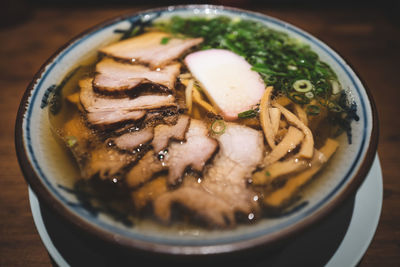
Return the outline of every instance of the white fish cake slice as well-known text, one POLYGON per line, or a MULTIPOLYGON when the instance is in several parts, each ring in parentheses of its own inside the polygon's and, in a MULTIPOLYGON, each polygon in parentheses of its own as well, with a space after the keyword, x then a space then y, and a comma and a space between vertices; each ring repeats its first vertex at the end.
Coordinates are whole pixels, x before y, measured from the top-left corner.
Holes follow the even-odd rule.
POLYGON ((265 89, 265 85, 259 74, 251 69, 252 66, 242 57, 230 51, 221 49, 212 49, 195 52, 190 54, 185 58, 185 63, 194 77, 199 81, 207 96, 214 106, 218 108, 225 120, 234 120, 238 118, 238 113, 251 109, 255 105, 259 103, 265 89))

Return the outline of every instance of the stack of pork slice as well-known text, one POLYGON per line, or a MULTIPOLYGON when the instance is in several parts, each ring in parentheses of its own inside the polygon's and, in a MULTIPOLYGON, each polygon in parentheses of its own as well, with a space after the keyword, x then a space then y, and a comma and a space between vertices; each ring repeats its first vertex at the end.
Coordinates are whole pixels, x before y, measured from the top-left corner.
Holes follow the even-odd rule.
POLYGON ((168 38, 166 34, 157 32, 152 32, 114 44, 99 50, 102 54, 106 55, 96 66, 94 79, 89 79, 81 81, 81 89, 80 100, 86 112, 89 123, 99 126, 107 126, 127 121, 138 121, 150 113, 159 110, 171 109, 173 110, 178 108, 174 95, 174 88, 177 77, 180 73, 181 64, 175 61, 179 56, 192 47, 200 43, 203 39, 172 39, 166 44, 162 44, 163 38, 168 38))
POLYGON ((212 226, 223 227, 235 224, 235 215, 239 212, 246 215, 256 213, 258 209, 256 194, 247 188, 244 177, 249 177, 262 159, 264 151, 263 137, 261 132, 235 123, 227 123, 225 134, 211 137, 206 122, 193 119, 184 114, 184 106, 178 101, 175 90, 176 82, 182 66, 177 59, 202 42, 202 38, 192 38, 180 39, 161 32, 150 32, 107 46, 99 51, 103 56, 96 66, 94 76, 81 80, 79 98, 87 127, 74 127, 75 131, 66 124, 65 135, 83 136, 89 144, 94 132, 100 144, 93 147, 80 143, 72 150, 80 163, 84 178, 96 176, 105 179, 123 179, 132 190, 132 199, 137 210, 141 210, 148 204, 152 205, 154 212, 158 219, 168 223, 171 219, 171 206, 176 203, 189 209, 195 216, 212 226))

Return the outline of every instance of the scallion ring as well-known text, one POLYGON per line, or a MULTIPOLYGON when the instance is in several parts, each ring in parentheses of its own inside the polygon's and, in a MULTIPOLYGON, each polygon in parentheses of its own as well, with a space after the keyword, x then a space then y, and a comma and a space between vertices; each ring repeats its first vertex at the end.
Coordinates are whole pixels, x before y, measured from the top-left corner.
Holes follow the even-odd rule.
POLYGON ((278 80, 276 76, 269 76, 269 77, 265 79, 268 85, 269 84, 273 84, 277 82, 278 80))
POLYGON ((306 111, 308 115, 312 115, 314 116, 319 114, 320 112, 320 107, 316 105, 308 105, 306 109, 306 111))
POLYGON ((343 111, 343 108, 342 108, 337 104, 333 102, 329 102, 328 105, 327 104, 329 110, 333 112, 339 112, 343 111))
POLYGON ((308 80, 301 79, 303 80, 297 80, 297 81, 293 83, 293 87, 297 92, 304 93, 311 91, 313 88, 313 87, 312 83, 308 80))
POLYGON ((314 98, 314 93, 310 91, 308 92, 307 93, 306 91, 305 96, 310 99, 314 98))
POLYGON ((223 134, 225 132, 226 126, 225 122, 222 120, 216 120, 212 123, 211 127, 211 131, 215 134, 223 134))
POLYGON ((289 94, 288 97, 294 102, 298 104, 308 104, 310 101, 311 100, 304 95, 305 94, 291 93, 293 94, 289 94))

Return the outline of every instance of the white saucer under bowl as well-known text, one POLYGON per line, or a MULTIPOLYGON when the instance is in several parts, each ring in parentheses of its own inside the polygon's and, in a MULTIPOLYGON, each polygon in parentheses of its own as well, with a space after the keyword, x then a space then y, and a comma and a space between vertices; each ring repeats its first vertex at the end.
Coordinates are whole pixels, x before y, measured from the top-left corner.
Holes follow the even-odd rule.
MULTIPOLYGON (((341 225, 345 228, 342 235, 335 241, 327 240, 325 242, 320 238, 319 232, 332 228, 333 223, 328 220, 323 221, 321 225, 296 239, 283 249, 273 261, 273 266, 286 266, 295 263, 304 266, 316 263, 316 260, 310 260, 307 256, 307 251, 313 250, 322 242, 326 248, 333 245, 333 250, 324 254, 329 256, 324 265, 328 267, 345 266, 356 266, 361 259, 368 247, 375 233, 379 220, 381 212, 383 192, 382 172, 378 156, 376 156, 374 162, 368 175, 364 182, 357 192, 355 199, 346 204, 344 208, 339 209, 336 213, 336 220, 342 220, 341 225), (343 221, 346 213, 349 215, 349 222, 343 221), (309 246, 305 248, 304 244, 316 244, 313 246, 309 246), (298 253, 299 249, 306 253, 298 253), (337 243, 338 240, 342 242, 337 243)), ((40 204, 34 192, 29 187, 29 198, 34 221, 42 241, 50 255, 58 266, 71 266, 70 261, 63 256, 63 252, 56 247, 47 229, 43 218, 40 204)), ((68 228, 64 235, 68 239, 68 228)), ((259 264, 261 266, 265 264, 264 261, 259 264)), ((322 259, 318 262, 320 263, 326 259, 322 259)), ((340 233, 340 228, 336 230, 340 233)), ((85 250, 80 253, 85 254, 85 250)))

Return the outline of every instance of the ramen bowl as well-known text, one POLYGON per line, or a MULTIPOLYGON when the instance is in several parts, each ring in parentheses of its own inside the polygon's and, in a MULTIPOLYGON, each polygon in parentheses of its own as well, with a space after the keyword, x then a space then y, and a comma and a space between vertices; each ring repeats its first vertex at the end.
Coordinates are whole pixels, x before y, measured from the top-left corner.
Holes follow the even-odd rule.
POLYGON ((60 48, 39 70, 26 90, 19 108, 16 124, 16 148, 21 168, 28 183, 43 204, 47 206, 63 220, 86 235, 97 240, 96 244, 102 246, 116 246, 126 251, 151 255, 160 255, 177 258, 191 256, 204 258, 255 250, 275 248, 287 240, 311 227, 332 212, 346 199, 354 195, 368 173, 376 152, 378 136, 377 115, 371 94, 345 60, 327 45, 301 29, 280 20, 261 14, 229 7, 204 5, 191 5, 189 6, 175 6, 145 11, 116 18, 100 24, 82 33, 60 48), (76 175, 76 168, 63 147, 56 139, 50 129, 48 98, 58 88, 62 88, 63 81, 79 63, 95 57, 99 48, 120 39, 123 34, 132 30, 136 26, 171 17, 175 15, 187 17, 194 16, 224 16, 257 21, 273 29, 284 32, 310 46, 324 62, 328 63, 336 73, 341 84, 356 105, 359 121, 352 121, 352 143, 348 143, 345 135, 341 136, 342 143, 330 163, 324 170, 322 175, 302 191, 300 200, 279 216, 263 218, 251 224, 240 225, 227 229, 211 229, 170 225, 162 225, 152 222, 145 222, 128 225, 105 214, 89 210, 71 191, 71 177, 76 175))

